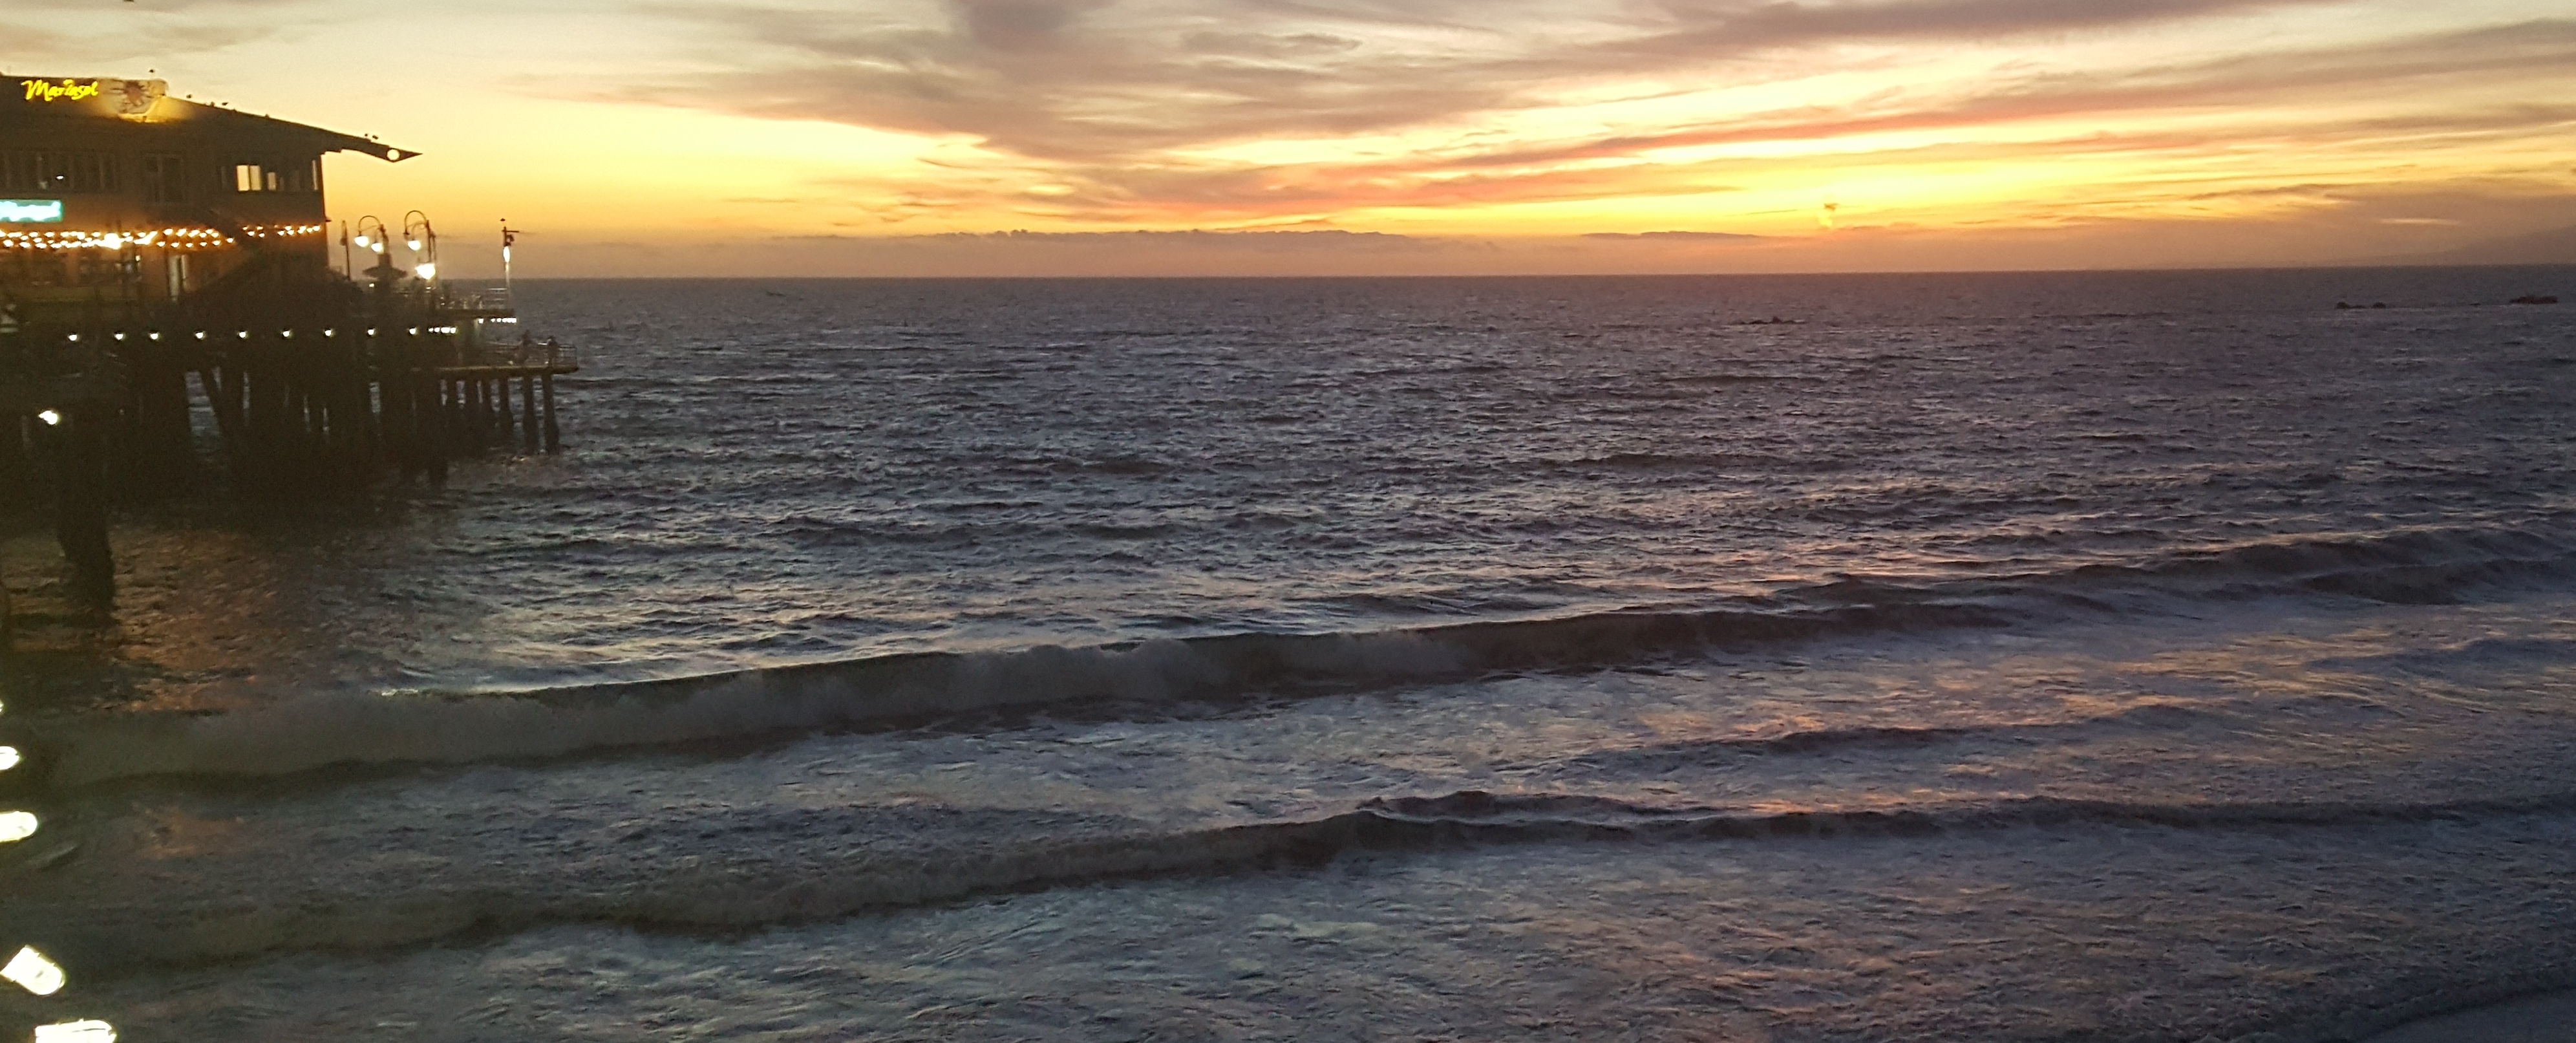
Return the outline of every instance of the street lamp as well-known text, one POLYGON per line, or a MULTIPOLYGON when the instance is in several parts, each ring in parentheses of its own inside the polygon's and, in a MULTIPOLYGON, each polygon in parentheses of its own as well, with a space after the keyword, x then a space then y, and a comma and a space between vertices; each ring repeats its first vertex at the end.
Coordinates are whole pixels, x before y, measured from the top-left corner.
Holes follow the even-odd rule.
POLYGON ((434 280, 436 274, 437 238, 429 220, 424 213, 415 210, 405 213, 404 243, 415 257, 415 274, 425 282, 434 280))
POLYGON ((376 262, 366 271, 379 286, 388 285, 393 278, 398 278, 403 272, 392 266, 388 254, 390 236, 384 222, 372 214, 362 216, 355 222, 352 242, 359 248, 369 249, 376 257, 376 262))
POLYGON ((357 220, 355 229, 356 233, 353 240, 356 246, 369 249, 374 253, 380 256, 387 252, 385 244, 387 237, 384 223, 373 215, 364 215, 357 220), (369 222, 373 222, 374 232, 369 231, 369 222))

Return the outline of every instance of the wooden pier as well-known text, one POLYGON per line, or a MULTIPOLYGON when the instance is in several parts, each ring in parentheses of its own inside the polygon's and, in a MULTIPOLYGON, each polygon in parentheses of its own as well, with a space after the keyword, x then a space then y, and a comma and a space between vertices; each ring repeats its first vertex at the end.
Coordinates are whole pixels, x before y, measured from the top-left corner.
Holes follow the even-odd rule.
MULTIPOLYGON (((105 608, 115 592, 106 518, 110 505, 193 491, 281 501, 356 494, 390 479, 443 481, 454 458, 497 451, 549 452, 561 448, 556 379, 580 368, 572 350, 523 336, 509 301, 459 291, 437 277, 439 240, 426 215, 408 212, 395 230, 371 215, 343 222, 335 244, 323 191, 324 156, 347 153, 398 163, 418 155, 375 140, 171 96, 163 81, 43 76, 15 81, 25 90, 0 93, 0 513, 49 507, 81 599, 105 608)), ((0 583, 0 635, 7 629, 6 583, 0 583)), ((500 229, 506 286, 509 229, 500 229)))
MULTIPOLYGON (((0 332, 0 510, 50 505, 79 600, 102 609, 114 599, 114 561, 107 535, 107 506, 190 491, 223 492, 256 499, 292 500, 357 494, 388 480, 444 482, 451 460, 500 452, 550 453, 562 448, 556 379, 580 371, 577 351, 525 337, 507 309, 426 289, 369 291, 323 272, 309 272, 300 294, 208 295, 158 308, 92 308, 79 320, 25 323, 0 332)), ((5 591, 0 591, 0 628, 6 628, 5 591)))
POLYGON ((13 454, 23 462, 42 440, 35 428, 95 425, 117 470, 130 482, 157 483, 188 478, 200 433, 214 435, 236 491, 252 494, 311 494, 365 488, 389 470, 410 477, 441 472, 447 460, 517 444, 532 453, 561 448, 555 378, 579 371, 577 352, 551 341, 495 340, 496 328, 517 335, 509 316, 462 320, 433 301, 422 307, 217 323, 182 313, 137 321, 102 321, 0 334, 0 415, 19 420, 15 447, 0 438, 0 468, 13 454), (212 431, 202 433, 193 419, 201 402, 212 431))

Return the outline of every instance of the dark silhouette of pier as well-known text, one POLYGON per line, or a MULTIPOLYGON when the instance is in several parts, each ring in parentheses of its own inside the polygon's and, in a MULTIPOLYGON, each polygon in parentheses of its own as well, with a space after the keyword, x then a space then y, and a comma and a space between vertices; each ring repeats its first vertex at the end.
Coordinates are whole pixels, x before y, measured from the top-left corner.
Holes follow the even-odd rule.
MULTIPOLYGON (((116 569, 106 521, 111 505, 204 492, 281 502, 350 495, 392 480, 443 482, 451 459, 506 448, 540 453, 561 448, 555 380, 580 368, 573 350, 523 334, 508 294, 465 292, 437 278, 438 237, 424 214, 406 214, 399 237, 371 216, 342 224, 335 258, 322 182, 324 155, 351 152, 397 163, 418 155, 367 138, 173 98, 160 80, 24 79, 25 91, 0 94, 0 463, 0 512, 49 509, 81 603, 102 611, 113 602, 116 569), (396 243, 408 248, 408 268, 394 264, 396 243)), ((0 582, 0 650, 11 618, 0 582)))

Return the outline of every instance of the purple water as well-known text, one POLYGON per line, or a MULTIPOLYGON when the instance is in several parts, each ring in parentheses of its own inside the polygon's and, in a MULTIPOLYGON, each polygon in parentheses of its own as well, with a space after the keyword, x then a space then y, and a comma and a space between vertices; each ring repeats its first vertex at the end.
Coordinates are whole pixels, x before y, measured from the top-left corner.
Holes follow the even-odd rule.
MULTIPOLYGON (((10 679, 7 715, 46 756, 39 834, 0 852, 0 944, 38 944, 73 981, 0 1017, 109 1019, 124 1039, 2058 1039, 2336 1038, 2456 1004, 2576 979, 2576 356, 2576 312, 2501 302, 2576 282, 2565 269, 1453 280, 532 283, 520 291, 529 322, 585 349, 564 391, 568 453, 469 463, 446 485, 304 508, 155 505, 119 522, 125 596, 109 631, 40 626, 10 679)), ((0 541, 10 583, 41 604, 59 571, 35 530, 0 541)))

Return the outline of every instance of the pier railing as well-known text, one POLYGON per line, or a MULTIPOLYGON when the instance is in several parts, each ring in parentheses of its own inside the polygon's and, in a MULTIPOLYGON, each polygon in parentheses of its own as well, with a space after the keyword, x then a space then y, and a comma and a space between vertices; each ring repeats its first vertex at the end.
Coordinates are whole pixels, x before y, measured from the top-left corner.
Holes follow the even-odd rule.
POLYGON ((480 288, 482 289, 447 290, 444 299, 446 309, 454 312, 503 315, 515 315, 514 295, 506 288, 480 288))
POLYGON ((495 370, 508 370, 506 375, 514 377, 549 373, 566 374, 577 372, 580 367, 580 353, 576 347, 558 343, 550 338, 542 341, 506 343, 470 342, 462 344, 449 368, 495 370))

